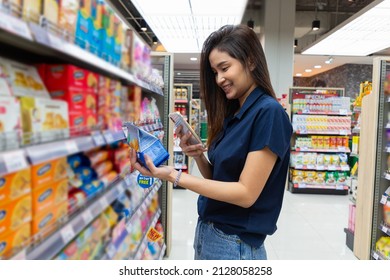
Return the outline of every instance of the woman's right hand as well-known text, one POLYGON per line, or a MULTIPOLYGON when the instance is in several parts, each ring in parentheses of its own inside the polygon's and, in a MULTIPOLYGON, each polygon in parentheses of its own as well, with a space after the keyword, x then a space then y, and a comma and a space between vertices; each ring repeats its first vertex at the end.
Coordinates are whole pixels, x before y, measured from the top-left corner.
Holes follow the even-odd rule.
POLYGON ((182 131, 182 127, 181 125, 176 128, 176 134, 180 139, 180 146, 184 154, 191 157, 196 158, 198 158, 203 155, 203 153, 208 150, 201 144, 192 145, 188 144, 188 141, 192 135, 191 132, 186 133, 188 134, 183 134, 182 131))

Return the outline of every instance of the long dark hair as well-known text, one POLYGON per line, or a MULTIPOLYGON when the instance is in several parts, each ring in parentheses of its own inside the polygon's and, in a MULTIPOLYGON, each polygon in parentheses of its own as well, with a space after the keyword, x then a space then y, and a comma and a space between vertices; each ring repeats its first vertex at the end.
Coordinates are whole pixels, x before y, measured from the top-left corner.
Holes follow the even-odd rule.
POLYGON ((200 92, 201 96, 204 101, 208 116, 208 145, 211 143, 222 129, 223 125, 223 120, 230 114, 234 113, 239 107, 239 103, 238 99, 232 100, 228 100, 216 82, 209 60, 209 55, 214 48, 219 51, 228 53, 233 58, 239 60, 245 69, 248 69, 249 62, 254 69, 251 74, 257 86, 264 90, 266 94, 271 96, 276 99, 276 96, 272 86, 264 53, 259 40, 253 30, 245 25, 225 25, 218 30, 210 34, 204 43, 201 55, 200 68, 200 92))

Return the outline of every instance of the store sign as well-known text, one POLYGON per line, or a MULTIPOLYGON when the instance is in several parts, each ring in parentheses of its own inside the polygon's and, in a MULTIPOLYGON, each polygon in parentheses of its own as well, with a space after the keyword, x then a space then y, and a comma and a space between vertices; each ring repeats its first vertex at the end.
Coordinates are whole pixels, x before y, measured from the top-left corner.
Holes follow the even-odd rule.
POLYGON ((137 182, 140 187, 145 188, 149 188, 153 185, 154 181, 154 178, 147 176, 145 176, 141 174, 139 174, 137 178, 137 182))

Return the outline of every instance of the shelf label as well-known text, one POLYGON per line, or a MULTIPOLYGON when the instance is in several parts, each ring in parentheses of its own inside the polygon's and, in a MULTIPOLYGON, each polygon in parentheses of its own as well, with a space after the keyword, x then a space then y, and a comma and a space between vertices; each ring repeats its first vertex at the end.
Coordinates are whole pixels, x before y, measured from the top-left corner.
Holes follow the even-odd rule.
POLYGON ((348 165, 341 165, 341 170, 344 171, 349 171, 350 169, 348 165))
POLYGON ((120 182, 117 187, 118 193, 121 194, 125 191, 125 188, 123 184, 124 184, 124 182, 120 182))
POLYGON ((20 251, 11 258, 11 260, 26 260, 27 258, 26 249, 23 249, 20 251))
POLYGON ((82 217, 85 223, 88 224, 93 220, 93 216, 90 210, 88 209, 87 209, 82 213, 82 217))
POLYGON ((389 180, 390 180, 390 174, 386 173, 385 176, 386 179, 389 180))
POLYGON ((303 169, 303 165, 302 164, 298 164, 294 166, 296 167, 294 168, 299 169, 303 169))
POLYGON ((50 40, 47 33, 48 33, 45 29, 38 25, 32 22, 30 22, 29 25, 31 32, 32 32, 35 39, 35 41, 44 45, 50 46, 50 40))
POLYGON ((308 151, 309 149, 309 148, 305 146, 300 148, 299 147, 300 151, 308 151))
POLYGON ((117 250, 113 244, 112 243, 108 245, 106 249, 107 254, 110 259, 112 259, 116 253, 117 251, 117 250))
POLYGON ((7 152, 2 155, 6 168, 7 172, 10 173, 26 168, 27 168, 28 165, 23 151, 19 150, 20 151, 8 152, 7 152))
POLYGON ((336 190, 344 190, 344 185, 336 185, 336 190))
POLYGON ((111 144, 111 143, 115 142, 115 141, 112 134, 110 134, 112 133, 108 131, 104 133, 104 137, 107 143, 107 144, 111 144))
POLYGON ((75 236, 76 235, 72 226, 73 225, 69 225, 71 224, 67 225, 63 228, 62 228, 60 232, 62 239, 64 243, 64 244, 68 244, 75 236))
POLYGON ((388 233, 389 228, 387 226, 383 225, 382 225, 381 229, 384 233, 388 233))
POLYGON ((79 152, 78 146, 77 146, 76 142, 72 140, 67 140, 69 141, 65 141, 65 146, 68 153, 69 154, 74 154, 79 152))
POLYGON ((126 229, 127 233, 131 233, 132 229, 132 223, 130 222, 129 221, 126 225, 126 229))
POLYGON ((109 205, 108 201, 107 200, 106 196, 103 196, 99 201, 100 204, 103 210, 107 208, 109 205))
POLYGON ((336 166, 332 165, 329 165, 328 168, 329 171, 335 171, 336 170, 336 166))
POLYGON ((347 130, 340 130, 339 133, 341 135, 348 135, 349 134, 347 130))
POLYGON ((340 109, 339 112, 340 115, 347 115, 348 113, 347 109, 340 109))
POLYGON ((306 184, 304 183, 298 183, 298 188, 306 188, 306 184))
POLYGON ((316 170, 324 170, 325 169, 324 165, 317 165, 316 168, 316 170))
POLYGON ((373 252, 373 258, 377 260, 379 260, 379 255, 375 252, 373 252))
POLYGON ((92 138, 96 146, 102 146, 106 144, 106 143, 103 137, 99 132, 96 132, 92 134, 92 138))
POLYGON ((2 12, 0 12, 0 26, 1 28, 10 32, 31 40, 32 40, 32 37, 29 29, 26 22, 12 16, 6 14, 2 12))
POLYGON ((316 165, 310 164, 308 166, 307 164, 307 169, 316 169, 316 165))
POLYGON ((387 196, 383 195, 382 196, 382 197, 380 201, 381 204, 385 205, 387 202, 387 196))

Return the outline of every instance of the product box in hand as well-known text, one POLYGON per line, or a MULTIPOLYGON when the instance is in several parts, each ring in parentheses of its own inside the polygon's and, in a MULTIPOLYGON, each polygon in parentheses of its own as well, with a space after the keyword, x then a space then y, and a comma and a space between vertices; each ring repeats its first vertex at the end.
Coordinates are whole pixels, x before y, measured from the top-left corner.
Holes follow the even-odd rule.
POLYGON ((19 138, 21 131, 21 121, 20 104, 18 98, 12 97, 0 96, 0 150, 7 150, 10 148, 17 148, 19 145, 19 138))
POLYGON ((146 167, 145 156, 146 155, 151 158, 155 166, 159 166, 169 158, 169 154, 159 139, 143 130, 132 123, 128 122, 123 124, 124 131, 127 136, 127 142, 131 148, 137 152, 137 156, 138 160, 142 165, 146 167))

